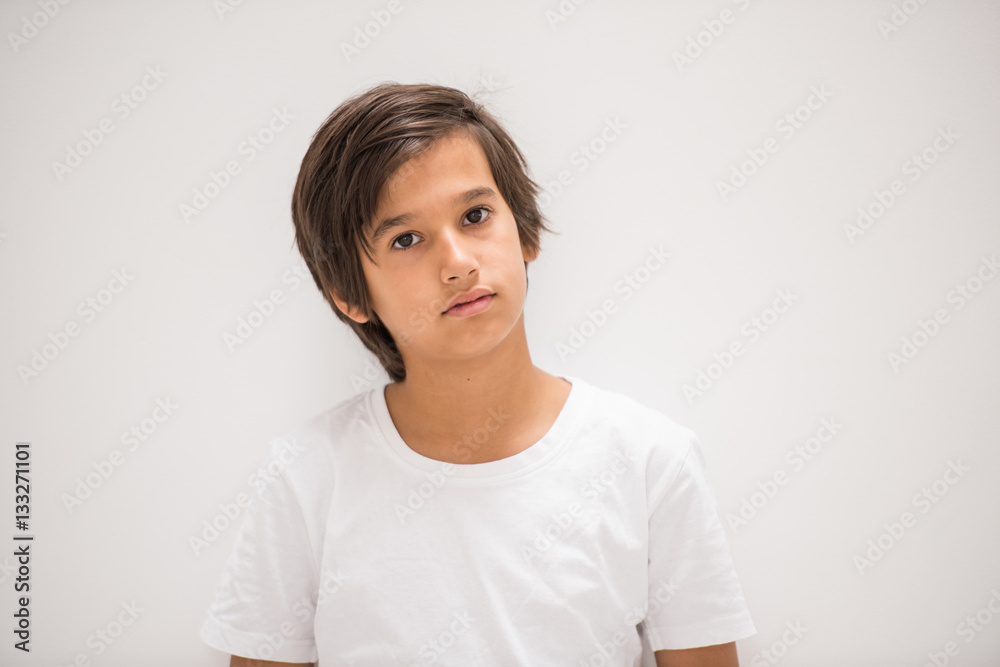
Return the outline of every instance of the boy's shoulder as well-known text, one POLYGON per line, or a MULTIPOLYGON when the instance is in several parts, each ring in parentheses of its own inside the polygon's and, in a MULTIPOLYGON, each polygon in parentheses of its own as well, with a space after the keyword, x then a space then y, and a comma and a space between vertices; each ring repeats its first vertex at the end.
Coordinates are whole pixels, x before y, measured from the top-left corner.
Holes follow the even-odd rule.
POLYGON ((268 457, 269 461, 276 460, 282 469, 299 468, 308 468, 328 458, 335 450, 335 445, 342 442, 372 439, 374 426, 370 408, 370 397, 377 387, 358 392, 317 413, 305 417, 277 436, 271 439, 268 457))
POLYGON ((692 430, 680 424, 662 410, 651 406, 623 392, 600 387, 583 380, 583 387, 590 396, 588 408, 583 418, 587 429, 605 431, 631 443, 642 444, 660 449, 664 448, 686 452, 688 446, 695 435, 692 430))
POLYGON ((383 390, 382 384, 374 387, 370 387, 340 400, 331 406, 303 419, 292 427, 289 433, 322 438, 326 438, 356 426, 359 421, 366 422, 371 419, 370 410, 370 399, 374 392, 383 390))
POLYGON ((656 507, 684 470, 691 471, 701 465, 700 443, 694 430, 680 424, 661 410, 650 406, 624 393, 592 386, 592 410, 585 420, 594 435, 591 444, 597 448, 609 447, 625 456, 644 480, 650 507, 656 507))

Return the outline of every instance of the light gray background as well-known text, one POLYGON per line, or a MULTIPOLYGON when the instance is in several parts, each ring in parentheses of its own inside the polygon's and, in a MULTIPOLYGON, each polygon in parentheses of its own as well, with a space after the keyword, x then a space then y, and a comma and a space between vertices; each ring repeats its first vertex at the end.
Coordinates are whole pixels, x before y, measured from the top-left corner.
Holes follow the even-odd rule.
POLYGON ((566 20, 552 23, 560 2, 410 1, 351 59, 342 50, 387 2, 243 2, 234 7, 205 0, 169 3, 8 1, 0 5, 3 141, 0 246, 2 329, 0 456, 0 543, 13 545, 13 443, 32 442, 32 648, 30 657, 13 650, 13 547, 0 547, 0 663, 63 666, 82 653, 99 666, 225 665, 226 657, 202 645, 196 633, 235 536, 237 519, 196 555, 190 541, 246 491, 270 439, 345 398, 386 382, 386 376, 307 280, 295 284, 287 272, 303 265, 292 244, 289 202, 298 166, 313 132, 342 99, 382 81, 446 83, 474 94, 499 115, 529 159, 535 179, 551 185, 565 169, 572 181, 543 208, 559 235, 543 236, 543 255, 531 267, 525 318, 534 363, 551 373, 576 375, 660 409, 699 434, 758 636, 737 643, 744 665, 921 665, 955 641, 952 665, 993 665, 1000 652, 1000 594, 998 500, 1000 280, 988 280, 960 310, 950 293, 1000 252, 998 2, 657 2, 562 1, 566 20), (179 211, 231 159, 242 169, 203 212, 185 223, 179 211), (771 137, 779 149, 725 202, 716 186, 771 137), (275 288, 286 298, 246 342, 230 350, 224 339, 275 288), (853 244, 844 229, 897 178, 906 190, 853 244), (100 657, 87 639, 133 601, 144 611, 100 657), (860 571, 855 559, 907 510, 916 520, 878 561, 860 571), (106 118, 115 129, 60 181, 52 167, 106 118), (180 406, 133 452, 119 438, 168 398, 180 406), (63 500, 117 448, 124 461, 72 512, 63 500), (909 362, 894 369, 889 359, 940 308, 948 319, 909 362), (23 379, 19 370, 71 321, 81 328, 37 376, 23 379), (91 322, 76 309, 123 268, 134 277, 91 322), (251 163, 240 143, 267 126, 275 107, 295 116, 251 163), (843 426, 800 470, 785 457, 831 418, 843 426), (957 460, 968 469, 925 514, 913 499, 957 460), (756 341, 740 329, 770 306, 779 289, 798 298, 756 341), (147 66, 167 73, 125 119, 111 105, 143 81, 147 66), (931 147, 941 127, 958 137, 916 181, 906 162, 931 147), (796 132, 787 138, 775 124, 808 101, 813 87, 830 92, 796 132), (710 369, 716 377, 703 395, 688 401, 682 389, 710 369), (672 254, 662 269, 641 273, 651 245, 672 254), (726 370, 708 368, 736 340, 746 349, 726 370), (614 287, 627 274, 648 280, 628 299, 614 287), (617 309, 598 328, 584 324, 610 298, 617 309), (958 624, 977 614, 991 621, 969 639, 958 624), (609 118, 625 125, 610 144, 597 142, 609 118), (760 505, 745 525, 730 524, 744 501, 760 505), (690 40, 706 44, 696 59, 677 66, 690 40), (559 354, 575 330, 588 334, 572 355, 559 354), (792 644, 783 642, 788 623, 808 629, 792 644), (581 171, 580 147, 603 150, 581 171), (753 496, 782 470, 787 483, 753 496))

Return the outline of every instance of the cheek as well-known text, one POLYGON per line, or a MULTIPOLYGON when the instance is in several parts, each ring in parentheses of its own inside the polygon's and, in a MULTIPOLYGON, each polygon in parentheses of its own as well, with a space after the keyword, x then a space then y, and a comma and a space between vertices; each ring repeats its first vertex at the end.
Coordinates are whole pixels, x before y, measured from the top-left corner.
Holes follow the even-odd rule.
POLYGON ((520 237, 516 223, 512 215, 508 213, 506 223, 503 228, 502 232, 498 235, 497 242, 503 249, 505 258, 516 255, 520 259, 523 253, 520 237))
POLYGON ((365 266, 364 272, 369 295, 369 304, 383 322, 389 322, 399 318, 400 308, 400 302, 404 304, 409 301, 400 294, 399 281, 394 281, 393 277, 370 266, 365 266))
POLYGON ((388 276, 382 287, 382 298, 380 302, 386 310, 385 314, 391 324, 402 332, 408 332, 412 335, 417 335, 421 331, 440 314, 446 304, 442 299, 440 291, 428 288, 434 284, 430 279, 416 279, 412 276, 402 276, 396 277, 388 276))

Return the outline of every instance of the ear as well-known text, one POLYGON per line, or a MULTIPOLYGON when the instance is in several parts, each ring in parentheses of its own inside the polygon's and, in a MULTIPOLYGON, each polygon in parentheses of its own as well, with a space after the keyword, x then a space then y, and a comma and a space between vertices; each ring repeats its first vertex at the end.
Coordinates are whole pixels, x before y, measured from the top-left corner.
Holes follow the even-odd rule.
POLYGON ((360 324, 366 323, 369 319, 357 307, 349 305, 343 297, 335 290, 331 288, 331 295, 338 309, 351 319, 360 324))
POLYGON ((540 247, 537 247, 533 250, 528 249, 522 243, 522 255, 525 262, 531 262, 535 260, 539 256, 540 252, 540 247))

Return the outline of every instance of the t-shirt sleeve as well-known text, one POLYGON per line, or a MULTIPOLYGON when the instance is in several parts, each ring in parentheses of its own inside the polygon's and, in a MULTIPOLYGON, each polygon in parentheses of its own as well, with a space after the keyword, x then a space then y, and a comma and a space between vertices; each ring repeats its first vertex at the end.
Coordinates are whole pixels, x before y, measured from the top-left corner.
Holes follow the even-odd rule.
POLYGON ((315 662, 318 656, 312 626, 318 587, 318 572, 301 506, 281 467, 283 443, 279 440, 274 442, 267 460, 254 479, 254 489, 220 582, 202 623, 200 637, 209 646, 229 654, 255 659, 292 663, 315 662))
POLYGON ((690 440, 683 461, 670 482, 660 489, 654 489, 649 520, 648 613, 641 625, 653 651, 690 648, 726 643, 751 636, 756 632, 735 571, 713 489, 706 473, 706 465, 697 436, 687 430, 690 440))

